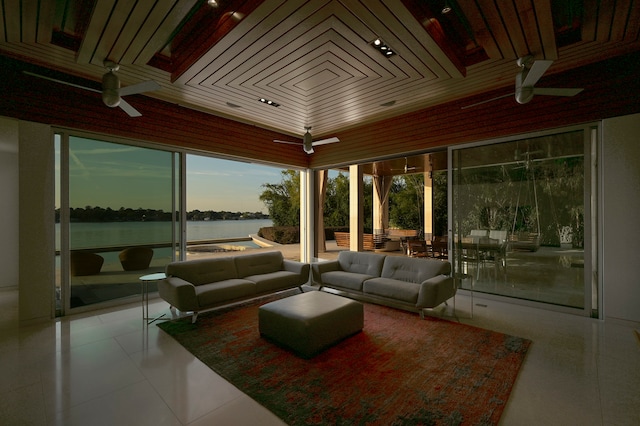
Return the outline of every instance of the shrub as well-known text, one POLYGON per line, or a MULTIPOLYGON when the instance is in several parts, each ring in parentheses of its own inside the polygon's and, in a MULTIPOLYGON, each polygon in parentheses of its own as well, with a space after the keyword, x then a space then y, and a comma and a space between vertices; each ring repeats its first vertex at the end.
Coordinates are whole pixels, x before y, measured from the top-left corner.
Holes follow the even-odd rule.
POLYGON ((266 227, 260 228, 258 234, 261 238, 281 244, 296 244, 300 243, 300 231, 299 227, 295 226, 276 226, 274 227, 266 227))

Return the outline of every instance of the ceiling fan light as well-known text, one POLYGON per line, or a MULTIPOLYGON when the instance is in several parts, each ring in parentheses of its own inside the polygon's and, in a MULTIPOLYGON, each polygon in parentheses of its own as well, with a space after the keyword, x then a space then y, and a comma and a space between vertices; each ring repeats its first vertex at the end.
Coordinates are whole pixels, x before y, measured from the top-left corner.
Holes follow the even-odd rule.
POLYGON ((121 100, 117 92, 109 91, 104 91, 103 90, 102 97, 104 104, 108 106, 113 108, 119 106, 121 100))

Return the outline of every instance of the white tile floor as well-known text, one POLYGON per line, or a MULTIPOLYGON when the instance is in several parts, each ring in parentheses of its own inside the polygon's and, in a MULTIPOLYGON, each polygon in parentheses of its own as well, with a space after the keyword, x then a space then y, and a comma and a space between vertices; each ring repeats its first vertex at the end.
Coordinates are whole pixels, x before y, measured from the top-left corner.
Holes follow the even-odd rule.
MULTIPOLYGON (((66 318, 43 325, 17 328, 17 290, 0 290, 0 425, 277 425, 283 422, 214 373, 153 324, 147 327, 141 319, 141 310, 139 304, 66 318)), ((457 310, 462 322, 531 339, 533 342, 501 420, 501 425, 640 425, 640 344, 631 325, 612 321, 603 322, 576 316, 475 298, 474 319, 467 319, 471 301, 464 295, 457 295, 457 310)), ((169 312, 164 302, 156 301, 151 304, 152 313, 169 312)), ((439 311, 443 316, 450 313, 450 307, 439 311)))

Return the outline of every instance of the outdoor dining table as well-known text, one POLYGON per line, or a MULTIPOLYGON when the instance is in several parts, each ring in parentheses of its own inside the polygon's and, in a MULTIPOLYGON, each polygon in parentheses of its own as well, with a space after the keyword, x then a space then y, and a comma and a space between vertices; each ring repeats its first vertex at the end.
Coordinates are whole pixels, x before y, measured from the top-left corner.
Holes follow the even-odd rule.
POLYGON ((496 264, 499 259, 501 262, 503 272, 506 278, 507 259, 506 254, 507 244, 498 240, 492 239, 466 237, 456 243, 456 247, 460 256, 459 261, 463 259, 474 261, 476 265, 476 279, 479 279, 480 269, 480 262, 489 259, 493 259, 496 264))

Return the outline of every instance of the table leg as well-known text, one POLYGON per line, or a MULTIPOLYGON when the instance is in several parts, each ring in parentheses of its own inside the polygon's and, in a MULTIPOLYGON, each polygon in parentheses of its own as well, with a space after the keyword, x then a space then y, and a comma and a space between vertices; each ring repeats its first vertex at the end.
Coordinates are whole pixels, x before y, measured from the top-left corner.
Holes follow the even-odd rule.
POLYGON ((149 301, 148 286, 149 280, 142 280, 142 301, 143 319, 146 323, 148 325, 164 317, 166 314, 162 314, 154 318, 150 318, 149 313, 149 301))

